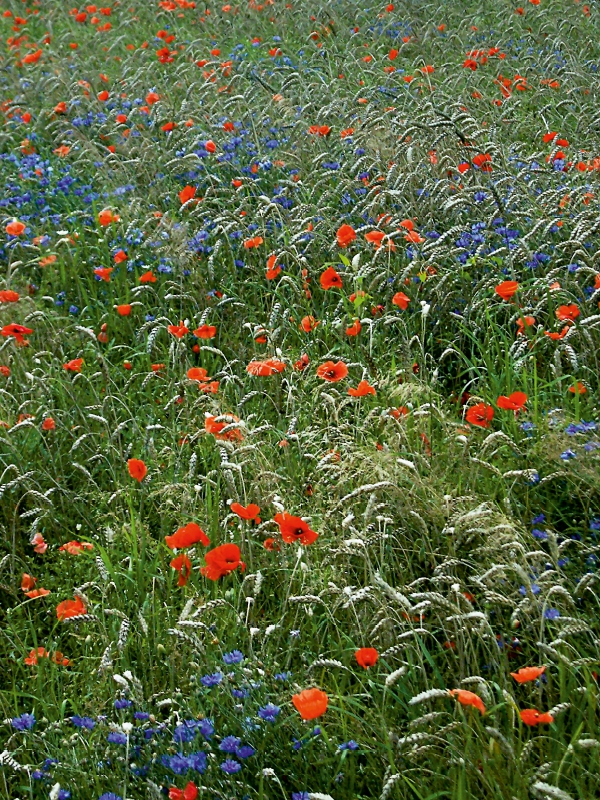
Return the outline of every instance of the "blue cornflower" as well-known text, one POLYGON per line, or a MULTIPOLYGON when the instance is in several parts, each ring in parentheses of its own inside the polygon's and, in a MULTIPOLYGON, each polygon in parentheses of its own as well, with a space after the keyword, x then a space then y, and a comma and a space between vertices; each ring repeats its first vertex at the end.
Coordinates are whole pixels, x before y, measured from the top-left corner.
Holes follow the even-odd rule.
POLYGON ((210 719, 204 719, 199 722, 197 726, 202 736, 207 739, 210 739, 214 733, 214 725, 210 719))
POLYGON ((200 751, 195 753, 190 754, 187 760, 190 768, 203 775, 207 767, 207 757, 205 752, 200 751))
POLYGON ((125 698, 120 698, 114 701, 114 708, 118 710, 124 709, 129 707, 132 705, 132 701, 125 698))
POLYGON ((75 715, 70 718, 73 725, 80 728, 84 728, 92 731, 96 724, 95 720, 89 717, 83 717, 75 715))
MULTIPOLYGON (((287 681, 292 675, 292 672, 285 672, 281 673, 277 673, 274 675, 274 679, 283 682, 287 681)), ((599 522, 599 527, 600 525, 600 520, 599 522)))
POLYGON ((236 649, 228 653, 223 654, 223 662, 228 665, 231 665, 239 663, 244 660, 244 656, 240 651, 236 649))
POLYGON ((217 685, 221 683, 223 679, 223 674, 219 672, 215 672, 215 673, 207 675, 201 677, 200 682, 206 687, 212 687, 217 685))
POLYGON ((242 769, 242 765, 238 762, 232 759, 228 759, 220 765, 221 770, 227 774, 235 774, 242 769))
POLYGON ((122 798, 118 795, 112 792, 107 792, 100 796, 98 800, 122 800, 122 798))
POLYGON ((12 726, 16 729, 20 731, 31 730, 36 722, 35 716, 32 714, 24 713, 19 717, 13 718, 11 721, 12 726))
POLYGON ((572 459, 577 457, 577 455, 573 450, 569 449, 566 450, 560 454, 560 458, 565 461, 572 459))
POLYGON ((148 712, 136 711, 133 715, 135 719, 139 720, 144 721, 149 719, 150 715, 148 712))
POLYGON ((258 716, 262 719, 268 722, 275 722, 276 718, 279 715, 281 708, 271 703, 270 703, 265 706, 258 709, 258 716))
POLYGON ((532 519, 531 523, 532 525, 536 525, 545 522, 546 518, 545 514, 541 513, 532 519))
POLYGON ((240 738, 231 735, 224 738, 219 745, 219 749, 224 752, 229 753, 235 753, 241 742, 240 738))
POLYGON ((292 793, 291 798, 291 800, 310 800, 310 796, 308 792, 303 791, 301 792, 296 792, 292 793))
POLYGON ((548 533, 545 531, 540 529, 534 528, 532 531, 532 535, 536 538, 541 540, 545 540, 548 539, 548 533))
POLYGON ((247 745, 242 745, 236 749, 236 753, 237 757, 243 760, 253 756, 256 751, 251 745, 245 744, 247 745))
POLYGON ((548 608, 544 613, 545 618, 548 619, 552 620, 556 619, 560 617, 560 613, 557 609, 553 608, 548 608))
MULTIPOLYGON (((530 591, 535 595, 539 594, 541 590, 540 589, 540 588, 537 584, 533 583, 530 587, 530 591)), ((526 595, 527 591, 526 586, 522 585, 519 590, 520 594, 524 596, 526 595)))
POLYGON ((197 726, 195 725, 195 721, 184 721, 183 723, 176 726, 173 735, 173 741, 181 743, 193 741, 197 733, 197 726))
POLYGON ((124 733, 116 732, 110 732, 107 737, 107 741, 114 744, 125 745, 127 742, 127 737, 124 733))
POLYGON ((349 750, 354 751, 359 749, 359 744, 353 740, 349 740, 349 741, 345 743, 341 743, 338 747, 339 750, 349 750))
POLYGON ((71 796, 71 792, 68 790, 64 789, 60 789, 57 796, 57 800, 70 800, 71 796))
POLYGON ((589 526, 590 530, 600 530, 600 518, 594 518, 594 519, 590 521, 590 525, 589 526))
POLYGON ((172 771, 175 775, 183 775, 191 768, 190 760, 182 755, 177 754, 172 756, 164 755, 161 760, 163 765, 172 771))

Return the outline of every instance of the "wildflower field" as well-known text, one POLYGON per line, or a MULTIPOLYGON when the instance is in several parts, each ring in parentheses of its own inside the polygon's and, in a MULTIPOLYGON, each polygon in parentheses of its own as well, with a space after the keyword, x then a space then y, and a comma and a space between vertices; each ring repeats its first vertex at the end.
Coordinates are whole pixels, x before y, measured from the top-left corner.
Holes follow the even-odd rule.
POLYGON ((0 794, 5 800, 159 800, 589 800, 600 796, 600 445, 598 391, 600 336, 600 6, 575 0, 501 0, 374 3, 269 0, 207 5, 199 0, 129 0, 75 7, 61 0, 0 0, 0 794))

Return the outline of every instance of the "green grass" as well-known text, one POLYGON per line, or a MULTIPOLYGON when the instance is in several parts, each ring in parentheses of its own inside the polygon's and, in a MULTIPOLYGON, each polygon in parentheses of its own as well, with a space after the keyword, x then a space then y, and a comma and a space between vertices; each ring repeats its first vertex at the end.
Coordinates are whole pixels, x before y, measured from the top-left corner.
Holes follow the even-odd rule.
POLYGON ((517 7, 507 2, 365 5, 349 2, 196 8, 114 3, 110 17, 93 10, 81 21, 55 0, 28 5, 5 0, 2 33, 0 168, 2 187, 0 289, 17 291, 19 300, 0 303, 0 328, 15 322, 32 329, 27 347, 0 336, 0 519, 0 796, 16 800, 99 800, 178 797, 190 780, 206 800, 326 797, 342 800, 591 798, 599 795, 597 534, 600 518, 598 466, 598 198, 598 14, 596 6, 553 0, 517 7), (193 567, 182 588, 165 538, 194 520, 211 540, 187 550, 193 567), (207 550, 231 541, 247 566, 212 582, 200 574, 207 550), (306 519, 320 538, 308 547, 283 541, 274 515, 283 511, 306 519), (328 693, 327 712, 302 722, 291 696, 314 686, 328 693), (329 359, 346 363, 349 376, 332 384, 318 378, 317 367, 329 359), (284 362, 283 372, 260 378, 246 372, 249 362, 268 358, 284 362), (59 621, 56 605, 79 596, 88 612, 78 619, 59 621), (226 440, 211 435, 205 416, 237 416, 226 440), (229 509, 231 502, 259 504, 261 523, 243 521, 229 509), (488 428, 470 424, 465 415, 479 402, 495 410, 488 428), (530 708, 552 713, 554 723, 526 727, 518 712, 530 708), (497 407, 499 396, 525 391, 527 406, 517 413, 497 407), (520 686, 510 674, 522 667, 544 665, 543 678, 520 686), (186 373, 200 366, 220 387, 203 394, 186 373), (24 662, 36 648, 63 655, 70 664, 24 662), (454 688, 472 691, 484 702, 485 714, 449 695, 454 688), (361 646, 378 649, 377 665, 363 670, 353 655, 361 646), (323 289, 319 277, 331 265, 342 275, 343 288, 323 289), (558 308, 572 305, 580 312, 562 339, 558 308), (24 573, 51 594, 29 599, 21 588, 24 573), (346 249, 335 242, 339 226, 350 223, 358 235, 346 249), (395 246, 376 249, 364 236, 375 229, 389 235, 395 246), (129 458, 143 459, 149 472, 139 483, 127 471, 129 458), (505 279, 520 283, 511 302, 493 291, 505 279), (377 392, 357 399, 347 393, 365 379, 377 392), (94 545, 77 555, 58 549, 73 540, 94 545), (284 270, 271 281, 264 276, 271 254, 284 270), (29 712, 37 721, 23 732, 11 721, 29 712), (210 341, 191 334, 205 323, 218 329, 210 341), (226 752, 232 735, 255 751, 226 752), (13 219, 27 226, 18 238, 3 232, 13 219), (102 227, 97 216, 107 207, 120 219, 102 227), (197 753, 201 770, 170 757, 197 753), (190 331, 179 340, 167 328, 183 321, 190 331), (196 196, 182 207, 177 193, 196 186, 196 196), (93 730, 75 726, 73 715, 94 719, 93 730), (95 279, 94 269, 113 266, 109 281, 95 279), (398 291, 411 298, 405 311, 392 302, 398 291), (222 656, 238 649, 244 661, 227 665, 222 656), (162 64, 155 53, 167 45, 174 61, 162 64), (307 334, 299 324, 306 315, 320 323, 307 334), (491 172, 476 167, 481 154, 491 155, 491 172), (510 98, 499 89, 500 76, 512 80, 510 98), (405 219, 424 240, 410 244, 405 219), (34 551, 36 533, 49 545, 45 553, 34 551), (241 768, 230 774, 221 767, 229 757, 241 768), (476 71, 462 66, 467 56, 480 59, 476 71), (543 140, 553 130, 569 144, 543 140), (40 45, 38 62, 21 62, 40 45), (82 358, 80 374, 63 366, 82 358), (215 731, 192 732, 207 719, 215 731), (358 318, 359 335, 345 333, 358 318), (327 137, 308 128, 327 125, 327 137), (139 282, 149 269, 157 281, 139 282))

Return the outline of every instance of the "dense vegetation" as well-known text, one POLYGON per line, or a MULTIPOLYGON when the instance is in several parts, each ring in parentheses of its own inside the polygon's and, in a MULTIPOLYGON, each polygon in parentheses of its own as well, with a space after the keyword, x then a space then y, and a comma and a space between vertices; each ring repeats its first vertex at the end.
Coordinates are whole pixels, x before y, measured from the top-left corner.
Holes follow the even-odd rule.
POLYGON ((0 795, 11 800, 264 799, 575 800, 600 796, 598 537, 600 526, 598 406, 599 328, 600 17, 597 5, 570 0, 401 2, 368 6, 354 1, 229 4, 154 0, 71 7, 59 0, 2 0, 0 101, 0 795))

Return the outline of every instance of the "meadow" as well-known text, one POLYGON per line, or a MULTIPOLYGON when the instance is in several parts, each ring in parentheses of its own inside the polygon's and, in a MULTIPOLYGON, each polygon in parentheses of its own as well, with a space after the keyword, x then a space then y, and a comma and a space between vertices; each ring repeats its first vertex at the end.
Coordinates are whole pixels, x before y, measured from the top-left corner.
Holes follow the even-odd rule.
POLYGON ((229 4, 184 0, 131 0, 76 7, 58 0, 0 0, 0 796, 4 800, 586 800, 600 796, 599 410, 600 292, 600 7, 590 0, 500 0, 380 3, 265 0, 229 4))

